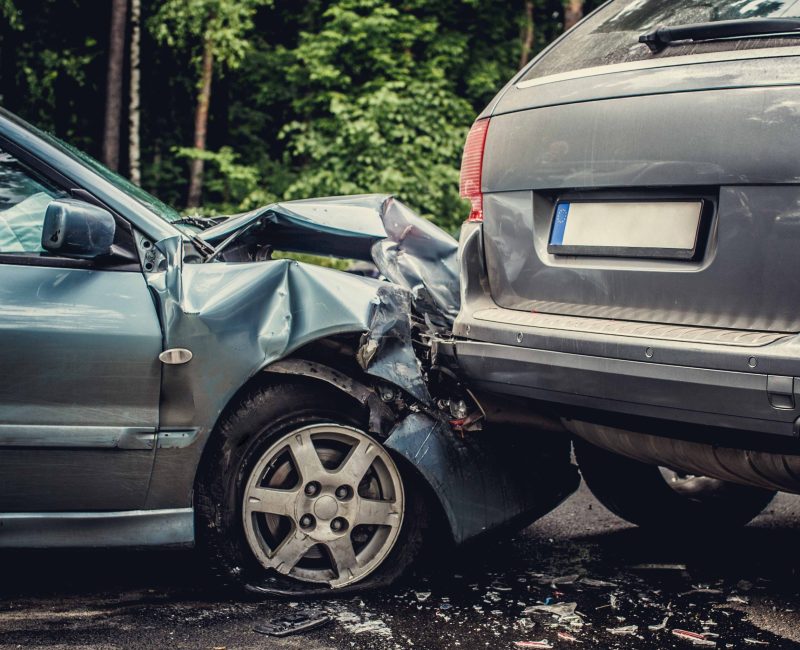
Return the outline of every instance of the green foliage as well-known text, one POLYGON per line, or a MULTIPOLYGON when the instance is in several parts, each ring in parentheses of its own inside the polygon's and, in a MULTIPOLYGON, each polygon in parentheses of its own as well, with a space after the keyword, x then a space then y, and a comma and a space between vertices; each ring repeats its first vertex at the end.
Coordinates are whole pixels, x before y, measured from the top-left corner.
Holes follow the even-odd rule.
POLYGON ((210 45, 215 60, 222 69, 236 69, 246 55, 250 44, 246 37, 247 33, 252 30, 254 14, 259 7, 271 4, 273 0, 164 0, 150 22, 150 28, 157 41, 173 49, 192 51, 193 62, 198 66, 201 59, 202 46, 210 45))
POLYGON ((23 29, 23 25, 21 15, 14 3, 13 0, 0 0, 0 16, 8 25, 11 29, 19 31, 23 29))
POLYGON ((212 163, 212 169, 216 174, 212 173, 206 181, 207 190, 221 197, 223 204, 230 205, 232 201, 237 204, 245 200, 250 194, 258 189, 259 171, 255 166, 240 164, 238 155, 228 146, 223 146, 217 152, 185 147, 176 147, 172 150, 179 158, 199 159, 212 163))

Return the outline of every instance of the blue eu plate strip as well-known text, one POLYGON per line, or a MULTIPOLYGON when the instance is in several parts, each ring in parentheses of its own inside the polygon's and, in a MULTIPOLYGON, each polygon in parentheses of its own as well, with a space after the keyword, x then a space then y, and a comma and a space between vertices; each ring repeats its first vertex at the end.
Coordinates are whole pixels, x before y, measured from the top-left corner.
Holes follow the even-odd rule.
POLYGON ((559 203, 557 205, 551 234, 550 245, 562 245, 568 216, 570 208, 570 203, 559 203))

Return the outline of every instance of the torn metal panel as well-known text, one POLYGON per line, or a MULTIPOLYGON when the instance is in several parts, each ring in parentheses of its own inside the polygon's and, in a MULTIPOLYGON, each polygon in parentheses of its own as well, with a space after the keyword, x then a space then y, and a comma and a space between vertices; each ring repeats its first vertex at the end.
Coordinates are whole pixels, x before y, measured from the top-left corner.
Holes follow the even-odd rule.
POLYGON ((384 445, 399 453, 419 471, 432 488, 444 511, 456 542, 460 543, 499 526, 515 522, 522 525, 550 511, 577 488, 580 479, 576 468, 569 463, 569 440, 565 437, 542 436, 528 430, 510 429, 459 439, 451 431, 447 422, 439 421, 423 413, 413 413, 397 424, 384 445))
POLYGON ((412 343, 411 296, 407 291, 395 285, 385 283, 377 289, 376 297, 377 301, 371 315, 368 331, 358 352, 357 359, 362 368, 369 374, 386 380, 404 389, 411 395, 425 404, 432 404, 432 399, 422 373, 421 364, 414 351, 412 343))
POLYGON ((459 286, 458 241, 430 222, 418 216, 401 202, 395 199, 389 199, 382 215, 383 224, 387 234, 386 238, 375 243, 372 249, 373 260, 385 277, 395 283, 412 291, 417 308, 438 326, 445 325, 449 328, 458 313, 460 305, 459 286), (438 315, 442 320, 434 319, 438 315))

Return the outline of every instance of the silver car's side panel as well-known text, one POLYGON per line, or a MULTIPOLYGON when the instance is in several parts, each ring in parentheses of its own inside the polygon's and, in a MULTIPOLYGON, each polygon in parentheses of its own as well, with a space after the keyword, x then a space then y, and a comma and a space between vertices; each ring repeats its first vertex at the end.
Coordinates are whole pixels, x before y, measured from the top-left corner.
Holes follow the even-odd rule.
POLYGON ((142 510, 120 512, 14 513, 0 513, 0 548, 132 547, 141 546, 184 546, 194 544, 194 516, 191 508, 182 509, 142 510))
POLYGON ((0 269, 0 426, 0 512, 79 510, 121 510, 143 508, 153 462, 155 434, 159 420, 161 330, 152 297, 140 273, 1 264, 0 269))

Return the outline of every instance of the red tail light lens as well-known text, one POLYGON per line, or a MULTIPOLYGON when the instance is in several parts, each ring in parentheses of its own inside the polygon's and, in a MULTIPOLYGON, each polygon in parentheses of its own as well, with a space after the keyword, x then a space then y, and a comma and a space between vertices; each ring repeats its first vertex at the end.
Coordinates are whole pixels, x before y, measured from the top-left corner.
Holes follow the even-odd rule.
POLYGON ((481 190, 483 156, 485 142, 490 120, 484 119, 474 122, 470 130, 465 143, 462 159, 460 175, 460 196, 470 200, 472 207, 467 221, 479 222, 483 220, 483 198, 481 190))

